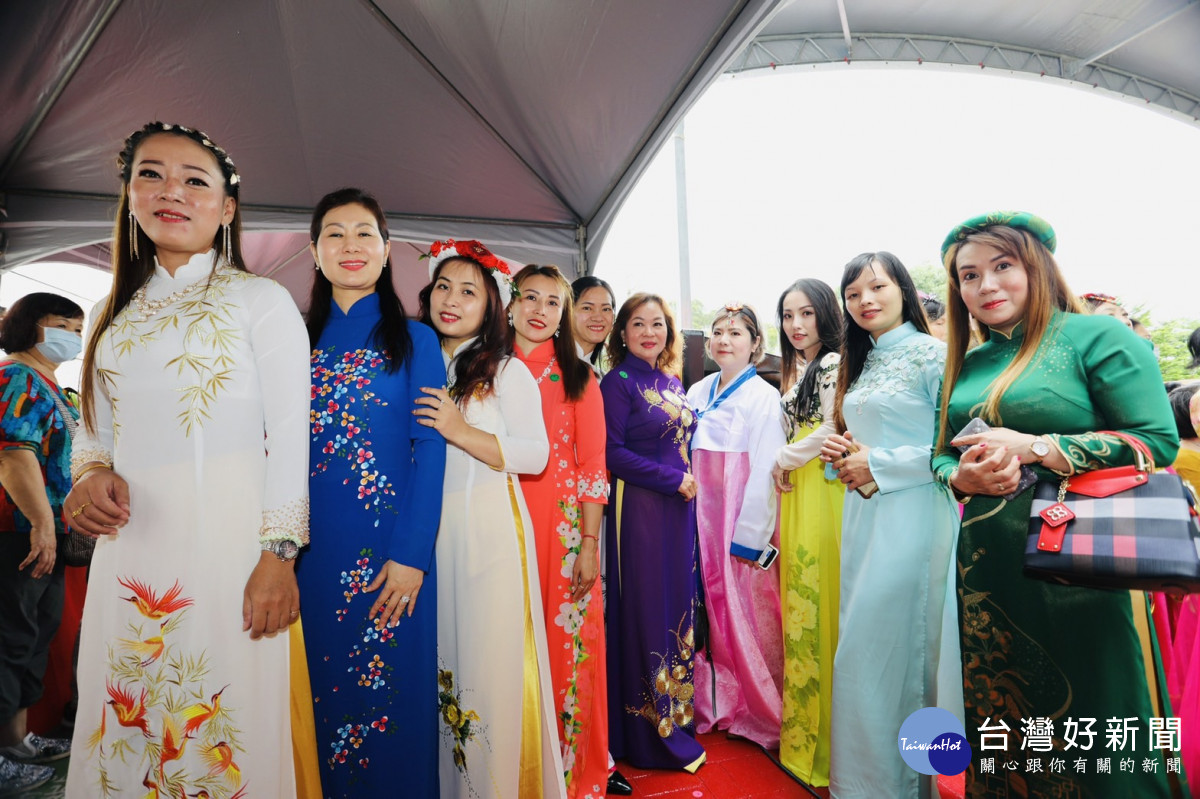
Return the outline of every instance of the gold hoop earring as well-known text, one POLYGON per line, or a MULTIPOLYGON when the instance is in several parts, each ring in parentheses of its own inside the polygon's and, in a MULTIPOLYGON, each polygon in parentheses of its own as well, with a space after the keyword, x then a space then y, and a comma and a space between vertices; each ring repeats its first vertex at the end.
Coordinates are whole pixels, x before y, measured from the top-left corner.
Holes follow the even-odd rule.
POLYGON ((138 249, 138 226, 134 215, 130 209, 128 215, 129 222, 130 250, 131 256, 131 260, 137 261, 139 256, 138 249))

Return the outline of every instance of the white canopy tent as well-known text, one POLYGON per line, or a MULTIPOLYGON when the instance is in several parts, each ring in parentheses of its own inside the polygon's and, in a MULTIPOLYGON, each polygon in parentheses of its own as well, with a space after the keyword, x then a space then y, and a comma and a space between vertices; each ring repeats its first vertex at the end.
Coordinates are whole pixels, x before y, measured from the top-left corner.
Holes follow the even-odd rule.
POLYGON ((279 279, 302 300, 312 273, 306 251, 308 210, 324 192, 357 184, 375 193, 387 209, 394 239, 412 244, 394 247, 405 300, 411 300, 426 275, 415 259, 433 238, 479 238, 516 262, 554 262, 572 272, 588 271, 624 198, 693 102, 721 72, 846 61, 940 62, 1037 74, 1097 86, 1194 121, 1200 114, 1200 2, 1196 0, 980 0, 967 4, 945 0, 683 0, 565 3, 548 0, 347 0, 246 0, 236 3, 141 0, 41 0, 0 6, 0 270, 51 260, 105 265, 117 184, 113 160, 123 137, 151 118, 202 127, 232 153, 242 173, 247 259, 255 270, 279 279))
POLYGON ((41 0, 0 6, 0 109, 1 270, 49 259, 103 264, 118 184, 113 160, 125 135, 152 119, 201 127, 232 154, 240 171, 249 263, 302 294, 312 267, 305 250, 309 209, 327 191, 351 184, 374 192, 388 212, 393 238, 415 244, 399 250, 399 273, 419 273, 414 256, 436 238, 479 238, 514 260, 557 263, 569 272, 585 272, 617 210, 645 165, 700 93, 748 43, 782 0, 665 0, 656 3, 495 0, 432 3, 415 0, 246 0, 234 3, 145 0, 41 0))

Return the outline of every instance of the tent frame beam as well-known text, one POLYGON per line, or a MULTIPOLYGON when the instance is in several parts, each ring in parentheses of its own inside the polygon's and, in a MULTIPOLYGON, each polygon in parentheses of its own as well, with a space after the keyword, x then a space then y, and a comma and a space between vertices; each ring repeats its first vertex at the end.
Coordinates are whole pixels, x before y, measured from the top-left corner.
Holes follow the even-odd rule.
POLYGON ((1101 47, 1091 54, 1083 57, 1067 65, 1070 74, 1074 75, 1081 69, 1125 46, 1189 9, 1196 6, 1197 0, 1177 0, 1178 4, 1175 8, 1147 23, 1140 25, 1136 31, 1119 39, 1101 47))
MULTIPOLYGON (((389 220, 402 221, 434 222, 448 224, 471 224, 567 230, 576 231, 578 227, 577 223, 518 219, 477 217, 396 212, 385 209, 385 215, 389 220)), ((14 188, 5 190, 7 194, 41 198, 97 202, 115 205, 119 199, 116 194, 100 194, 51 190, 40 190, 14 188)), ((294 215, 304 220, 304 230, 308 227, 308 220, 312 212, 312 208, 279 205, 244 203, 240 206, 244 215, 254 213, 294 215)), ((6 227, 21 227, 21 222, 9 222, 6 227)), ((111 222, 105 221, 104 226, 111 227, 111 222)), ((248 226, 253 228, 253 219, 248 226)))
POLYGON ((62 69, 54 81, 52 87, 45 94, 34 112, 25 122, 0 170, 0 185, 6 180, 11 170, 22 156, 26 148, 46 118, 121 4, 122 0, 107 0, 97 11, 87 26, 84 34, 76 43, 64 60, 62 69))
POLYGON ((572 227, 582 221, 580 214, 554 185, 548 180, 525 158, 517 150, 491 122, 458 88, 432 61, 373 0, 362 0, 363 4, 430 73, 446 91, 455 97, 469 113, 485 127, 495 138, 522 166, 533 177, 572 215, 572 227))
POLYGON ((1070 71, 1078 60, 1062 54, 973 39, 919 34, 879 33, 855 34, 855 58, 842 57, 842 32, 838 32, 761 36, 755 39, 725 72, 731 74, 783 66, 816 66, 855 62, 890 63, 935 63, 997 69, 1059 79, 1109 91, 1143 101, 1157 110, 1200 124, 1200 98, 1168 85, 1128 72, 1101 64, 1082 64, 1074 74, 1070 71))

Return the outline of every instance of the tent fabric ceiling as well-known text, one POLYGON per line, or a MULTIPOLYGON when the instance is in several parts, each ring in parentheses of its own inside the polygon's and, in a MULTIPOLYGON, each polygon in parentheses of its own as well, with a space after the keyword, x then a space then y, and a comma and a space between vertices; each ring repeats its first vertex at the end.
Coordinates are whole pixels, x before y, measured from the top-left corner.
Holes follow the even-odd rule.
POLYGON ((393 238, 425 243, 435 238, 480 238, 514 261, 554 262, 574 272, 593 262, 617 211, 650 160, 700 94, 726 69, 752 68, 749 45, 808 35, 844 45, 821 51, 825 61, 871 58, 864 36, 950 37, 1058 54, 1068 79, 1089 65, 1122 72, 1200 103, 1200 0, 906 0, 659 0, 650 4, 609 0, 468 0, 434 3, 427 0, 246 0, 230 3, 147 0, 43 0, 0 4, 0 271, 77 249, 71 260, 98 263, 111 230, 117 184, 113 160, 123 137, 151 118, 201 126, 232 153, 243 175, 244 222, 263 273, 311 266, 301 252, 309 209, 325 191, 356 183, 376 193, 388 212, 393 238))
POLYGON ((165 3, 158 0, 43 0, 0 6, 0 108, 0 185, 5 269, 108 238, 118 185, 113 160, 126 134, 153 118, 200 127, 232 154, 242 175, 243 214, 246 231, 306 231, 309 209, 326 191, 358 184, 377 195, 388 214, 393 235, 427 243, 434 238, 478 238, 521 260, 552 261, 576 271, 597 251, 617 206, 688 107, 754 35, 782 0, 663 0, 653 3, 510 0, 434 3, 417 0, 248 0, 236 3, 165 3))
POLYGON ((974 0, 967 2, 920 0, 847 0, 824 2, 795 1, 780 9, 731 68, 736 71, 790 64, 853 61, 938 61, 1006 68, 1074 80, 1129 96, 1193 122, 1200 122, 1200 0, 1067 0, 1019 2, 1012 0, 974 0), (1040 57, 1026 59, 998 56, 988 45, 1031 51, 1040 57), (798 52, 793 46, 808 36, 816 46, 798 52), (896 42, 893 46, 876 46, 872 40, 888 38, 896 42), (938 46, 935 39, 950 40, 956 47, 938 46), (844 27, 838 6, 845 10, 844 27))

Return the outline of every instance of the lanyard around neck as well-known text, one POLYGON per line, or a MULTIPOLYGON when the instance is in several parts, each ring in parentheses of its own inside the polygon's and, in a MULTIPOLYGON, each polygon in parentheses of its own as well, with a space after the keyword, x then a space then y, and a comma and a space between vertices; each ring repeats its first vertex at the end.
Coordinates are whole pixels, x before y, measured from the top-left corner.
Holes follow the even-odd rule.
POLYGON ((717 395, 720 379, 714 380, 710 392, 707 406, 703 409, 696 412, 697 418, 701 418, 717 408, 744 384, 756 376, 757 373, 753 363, 745 369, 718 399, 717 395))

